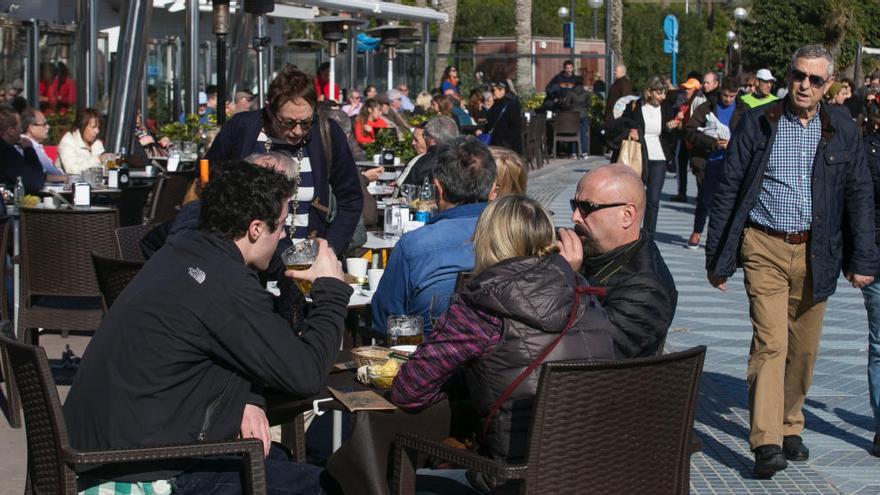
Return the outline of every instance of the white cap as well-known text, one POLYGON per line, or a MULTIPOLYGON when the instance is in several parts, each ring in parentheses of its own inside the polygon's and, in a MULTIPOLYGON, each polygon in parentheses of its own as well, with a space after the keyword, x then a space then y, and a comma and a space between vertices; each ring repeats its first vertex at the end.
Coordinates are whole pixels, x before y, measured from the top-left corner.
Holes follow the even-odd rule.
POLYGON ((775 82, 776 78, 774 77, 769 69, 761 69, 757 71, 756 76, 757 79, 765 81, 771 81, 775 82))
POLYGON ((201 105, 206 105, 208 102, 208 98, 206 93, 202 91, 201 90, 198 94, 198 104, 201 105))

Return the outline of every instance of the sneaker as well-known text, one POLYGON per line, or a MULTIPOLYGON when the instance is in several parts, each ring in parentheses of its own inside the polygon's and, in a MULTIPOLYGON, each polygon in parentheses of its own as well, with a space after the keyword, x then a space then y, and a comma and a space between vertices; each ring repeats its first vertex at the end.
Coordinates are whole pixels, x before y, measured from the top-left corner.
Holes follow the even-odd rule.
POLYGON ((689 238, 687 244, 688 249, 697 250, 700 246, 701 234, 694 231, 689 238))
POLYGON ((575 154, 570 154, 570 159, 574 160, 578 158, 579 157, 575 154))
POLYGON ((683 203, 687 203, 687 196, 684 194, 679 194, 673 195, 670 199, 670 201, 675 202, 683 203))
POLYGON ((777 445, 763 445, 755 449, 755 464, 753 474, 756 479, 771 479, 776 472, 783 470, 787 468, 787 461, 781 447, 777 445))

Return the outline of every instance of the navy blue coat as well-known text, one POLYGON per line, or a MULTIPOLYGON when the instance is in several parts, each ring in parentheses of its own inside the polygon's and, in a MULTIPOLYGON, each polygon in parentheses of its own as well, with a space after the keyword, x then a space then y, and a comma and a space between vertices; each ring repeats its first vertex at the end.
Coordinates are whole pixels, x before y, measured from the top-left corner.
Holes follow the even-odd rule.
MULTIPOLYGON (((357 168, 347 143, 346 136, 338 124, 330 120, 329 125, 332 144, 331 148, 333 159, 330 176, 328 181, 324 159, 324 149, 318 124, 313 125, 308 136, 307 151, 311 166, 315 187, 315 199, 310 206, 309 215, 309 232, 316 231, 319 237, 325 238, 337 254, 341 254, 351 239, 362 213, 363 199, 357 168), (325 208, 329 203, 329 189, 328 184, 332 186, 337 204, 337 214, 333 222, 328 224, 325 219, 325 213, 314 206, 316 201, 325 208)), ((220 130, 206 156, 210 160, 215 161, 242 159, 251 154, 256 145, 257 139, 263 127, 263 110, 237 113, 220 130)))
MULTIPOLYGON (((850 227, 846 231, 853 250, 847 257, 845 271, 872 276, 878 268, 878 253, 874 240, 874 208, 872 184, 860 135, 850 116, 822 103, 820 110, 822 133, 813 165, 812 182, 812 218, 810 242, 810 264, 813 280, 813 296, 819 302, 834 293, 844 260, 843 249, 844 218, 850 227)), ((708 272, 720 277, 729 277, 735 272, 740 250, 742 234, 751 210, 755 206, 785 103, 781 101, 750 110, 738 124, 727 152, 724 175, 716 193, 711 210, 706 251, 706 267, 708 272)))

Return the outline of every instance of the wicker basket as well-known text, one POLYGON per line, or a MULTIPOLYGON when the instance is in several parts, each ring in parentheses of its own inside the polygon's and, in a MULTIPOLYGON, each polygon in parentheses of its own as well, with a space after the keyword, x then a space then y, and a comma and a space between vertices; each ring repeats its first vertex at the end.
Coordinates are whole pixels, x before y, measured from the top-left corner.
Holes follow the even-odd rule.
POLYGON ((352 349, 351 353, 356 365, 358 368, 369 365, 382 365, 389 359, 390 349, 376 346, 365 346, 352 349))

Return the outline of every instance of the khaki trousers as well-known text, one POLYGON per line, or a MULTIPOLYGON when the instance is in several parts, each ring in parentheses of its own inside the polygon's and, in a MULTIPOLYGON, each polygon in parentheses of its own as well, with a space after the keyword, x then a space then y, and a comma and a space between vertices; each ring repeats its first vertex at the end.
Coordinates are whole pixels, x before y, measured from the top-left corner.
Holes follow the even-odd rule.
POLYGON ((753 450, 762 445, 782 445, 783 436, 800 434, 804 430, 803 404, 811 382, 821 334, 822 324, 826 303, 813 301, 812 278, 809 266, 809 243, 792 245, 758 230, 746 227, 744 234, 742 252, 745 286, 749 299, 753 334, 747 371, 750 420, 750 446, 753 450))

